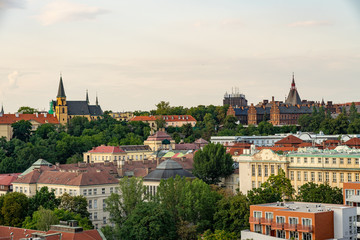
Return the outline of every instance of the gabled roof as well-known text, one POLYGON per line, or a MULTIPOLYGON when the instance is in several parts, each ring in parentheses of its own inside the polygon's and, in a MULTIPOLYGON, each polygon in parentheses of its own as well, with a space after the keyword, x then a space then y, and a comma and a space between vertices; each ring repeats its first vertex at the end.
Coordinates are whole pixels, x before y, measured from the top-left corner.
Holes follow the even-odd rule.
POLYGON ((345 145, 350 146, 360 146, 360 139, 358 138, 354 138, 350 139, 344 143, 345 145))
POLYGON ((68 111, 68 115, 90 115, 88 104, 86 101, 67 101, 68 111))
POLYGON ((196 122, 196 119, 190 115, 164 115, 160 116, 156 116, 156 118, 161 118, 167 122, 196 122))
POLYGON ((202 138, 197 139, 194 143, 199 144, 208 144, 209 142, 202 138))
POLYGON ((50 114, 24 114, 18 113, 20 114, 4 114, 1 116, 0 117, 0 124, 11 124, 21 120, 29 121, 33 121, 37 122, 41 124, 49 123, 54 124, 59 124, 59 122, 57 118, 54 115, 50 114))
POLYGON ((275 145, 284 144, 299 144, 303 142, 304 141, 299 138, 292 135, 290 135, 286 137, 276 142, 275 141, 275 145))
POLYGON ((88 152, 93 153, 121 153, 125 152, 124 150, 117 146, 110 146, 100 145, 102 146, 95 147, 91 150, 88 152))
POLYGON ((172 139, 166 132, 162 131, 157 131, 156 133, 148 137, 146 141, 161 141, 166 139, 168 140, 172 140, 172 139))
POLYGON ((89 111, 91 116, 99 116, 103 115, 103 112, 100 106, 98 105, 89 105, 88 108, 89 106, 89 111))
POLYGON ((295 114, 295 113, 302 114, 311 114, 312 112, 312 107, 310 106, 301 105, 298 107, 299 106, 285 105, 283 104, 279 106, 280 113, 284 113, 295 114))
POLYGON ((154 116, 135 116, 132 118, 128 120, 131 121, 155 121, 156 119, 156 117, 154 116))
POLYGON ((0 174, 0 185, 9 186, 11 185, 13 181, 15 181, 20 174, 21 173, 14 173, 12 174, 0 174))
POLYGON ((144 177, 144 181, 159 181, 162 179, 175 178, 178 174, 180 177, 184 177, 195 178, 191 173, 183 169, 181 165, 178 163, 172 160, 167 160, 163 162, 155 169, 155 170, 151 172, 146 176, 144 177))

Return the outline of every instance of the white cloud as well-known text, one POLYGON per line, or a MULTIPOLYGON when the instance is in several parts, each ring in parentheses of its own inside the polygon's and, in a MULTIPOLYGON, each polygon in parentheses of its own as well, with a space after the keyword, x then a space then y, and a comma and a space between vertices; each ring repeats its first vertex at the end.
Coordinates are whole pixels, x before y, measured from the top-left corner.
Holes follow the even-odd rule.
POLYGON ((24 0, 0 0, 0 11, 1 9, 18 8, 24 8, 25 2, 24 0))
POLYGON ((294 22, 287 25, 290 27, 302 27, 319 26, 327 26, 332 25, 332 23, 328 21, 318 21, 311 20, 307 21, 302 21, 294 22))
POLYGON ((17 82, 19 75, 18 71, 13 71, 12 73, 8 74, 8 87, 9 89, 13 89, 18 88, 17 82))
POLYGON ((108 13, 107 10, 96 7, 86 5, 82 4, 72 3, 68 1, 64 0, 55 0, 44 7, 42 11, 39 15, 35 16, 43 25, 49 25, 61 22, 66 22, 95 19, 98 15, 108 13))

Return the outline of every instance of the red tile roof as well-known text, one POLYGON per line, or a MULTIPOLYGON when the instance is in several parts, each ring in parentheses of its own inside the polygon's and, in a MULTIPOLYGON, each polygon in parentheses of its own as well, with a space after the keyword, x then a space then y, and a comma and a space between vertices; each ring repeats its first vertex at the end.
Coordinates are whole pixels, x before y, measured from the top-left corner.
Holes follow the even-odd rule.
MULTIPOLYGON (((87 230, 80 232, 74 233, 58 231, 51 230, 47 232, 35 230, 26 229, 22 228, 17 228, 5 226, 0 226, 0 239, 5 240, 19 240, 25 238, 30 238, 33 233, 51 234, 61 232, 62 234, 62 240, 102 240, 101 236, 97 230, 87 230), (12 235, 9 234, 12 233, 12 235)), ((51 236, 44 238, 47 240, 59 240, 61 236, 57 235, 54 235, 56 236, 51 236)))
POLYGON ((360 139, 358 138, 353 138, 349 140, 344 143, 346 145, 350 147, 351 147, 355 146, 360 147, 360 139))
POLYGON ((156 117, 154 116, 135 116, 132 118, 128 120, 131 121, 155 121, 156 119, 156 117))
POLYGON ((100 145, 102 146, 95 147, 91 150, 88 152, 93 153, 122 153, 126 151, 123 151, 120 147, 116 146, 110 146, 100 145))
POLYGON ((278 147, 274 146, 276 147, 256 147, 257 150, 268 149, 270 149, 275 152, 278 151, 288 152, 291 151, 295 151, 299 148, 295 147, 278 147))
POLYGON ((18 117, 16 117, 16 114, 5 114, 2 116, 0 116, 0 124, 11 124, 21 120, 29 121, 32 120, 37 122, 41 124, 50 123, 55 124, 59 124, 59 122, 55 115, 49 114, 48 115, 47 113, 46 118, 44 114, 18 114, 18 117))
POLYGON ((15 179, 16 181, 17 177, 22 173, 14 173, 10 174, 0 174, 0 185, 10 186, 15 179))
POLYGON ((175 144, 175 150, 196 150, 200 148, 199 145, 200 144, 190 143, 183 143, 179 144, 175 144))
POLYGON ((290 135, 286 137, 276 142, 275 141, 275 145, 284 144, 299 144, 303 142, 304 141, 299 138, 292 135, 290 135))
POLYGON ((162 131, 158 131, 154 134, 149 136, 146 141, 161 141, 166 139, 168 140, 172 140, 172 139, 166 132, 162 131))

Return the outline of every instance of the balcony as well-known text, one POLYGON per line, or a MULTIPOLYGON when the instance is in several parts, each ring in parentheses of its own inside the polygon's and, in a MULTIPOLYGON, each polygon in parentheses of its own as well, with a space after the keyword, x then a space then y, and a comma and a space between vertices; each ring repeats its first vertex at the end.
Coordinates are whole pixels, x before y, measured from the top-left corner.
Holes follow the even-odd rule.
POLYGON ((284 228, 284 223, 277 223, 273 222, 272 224, 271 222, 271 228, 274 230, 283 230, 284 228))
POLYGON ((307 232, 309 233, 313 231, 312 226, 313 225, 306 225, 298 224, 297 227, 297 231, 302 232, 307 232))
POLYGON ((261 218, 260 221, 261 224, 266 225, 271 225, 273 221, 273 219, 261 218))
POLYGON ((293 224, 285 223, 284 226, 284 230, 293 231, 297 231, 297 228, 298 224, 293 224))
POLYGON ((260 218, 253 217, 249 217, 249 223, 256 224, 260 224, 260 218))

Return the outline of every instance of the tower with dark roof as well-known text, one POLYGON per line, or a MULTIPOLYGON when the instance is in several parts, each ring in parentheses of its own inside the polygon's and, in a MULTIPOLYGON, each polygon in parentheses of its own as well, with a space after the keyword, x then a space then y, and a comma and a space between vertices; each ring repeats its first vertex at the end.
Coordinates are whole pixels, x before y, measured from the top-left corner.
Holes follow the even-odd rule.
POLYGON ((285 102, 286 104, 295 105, 301 104, 301 100, 298 92, 296 88, 294 77, 294 73, 293 72, 292 78, 292 82, 290 90, 285 102))
POLYGON ((57 98, 56 102, 55 111, 57 118, 60 124, 66 124, 68 120, 68 109, 65 92, 63 84, 62 76, 60 73, 60 80, 58 90, 57 98))

